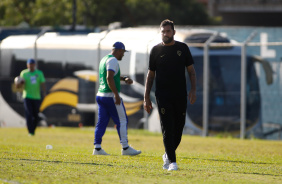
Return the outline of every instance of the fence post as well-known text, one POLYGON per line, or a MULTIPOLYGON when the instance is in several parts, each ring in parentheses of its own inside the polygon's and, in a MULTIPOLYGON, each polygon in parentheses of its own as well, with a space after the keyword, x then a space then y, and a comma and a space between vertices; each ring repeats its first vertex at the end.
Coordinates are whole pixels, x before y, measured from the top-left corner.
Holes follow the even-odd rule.
POLYGON ((241 89, 240 114, 240 138, 243 139, 245 138, 246 128, 246 91, 247 69, 247 65, 246 47, 248 43, 249 42, 253 39, 256 34, 256 30, 249 35, 249 37, 242 43, 241 54, 241 89))
MULTIPOLYGON (((100 39, 98 43, 97 54, 97 61, 96 66, 97 76, 95 86, 95 95, 94 93, 95 99, 95 103, 97 106, 96 111, 95 109, 94 125, 95 126, 97 125, 98 121, 98 105, 96 101, 96 97, 99 87, 99 70, 100 60, 102 59, 101 56, 101 42, 105 39, 107 35, 110 31, 109 29, 108 29, 103 37, 101 38, 100 39)), ((95 66, 94 64, 94 68, 95 70, 95 66)), ((95 65, 95 60, 94 63, 95 65)))
POLYGON ((209 105, 209 45, 215 38, 218 34, 218 32, 215 33, 209 37, 209 38, 205 43, 204 48, 204 52, 203 61, 204 59, 203 66, 203 127, 202 136, 205 137, 208 135, 208 121, 209 115, 208 117, 209 111, 208 107, 209 105))
POLYGON ((49 30, 48 28, 43 28, 36 36, 36 38, 34 44, 34 58, 33 58, 37 63, 37 58, 38 60, 37 56, 38 58, 37 51, 37 40, 49 30))

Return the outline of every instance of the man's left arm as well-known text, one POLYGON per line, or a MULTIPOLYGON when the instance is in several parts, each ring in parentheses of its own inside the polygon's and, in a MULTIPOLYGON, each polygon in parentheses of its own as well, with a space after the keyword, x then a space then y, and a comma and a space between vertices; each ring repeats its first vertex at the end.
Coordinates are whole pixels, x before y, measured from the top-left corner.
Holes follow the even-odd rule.
POLYGON ((45 97, 47 93, 46 92, 46 85, 44 81, 42 84, 41 82, 41 87, 43 94, 43 99, 45 97))
POLYGON ((134 81, 127 76, 120 76, 120 80, 123 81, 125 81, 126 84, 132 84, 133 82, 134 81))
POLYGON ((41 82, 40 86, 41 84, 41 89, 43 93, 43 99, 47 94, 46 88, 46 84, 45 81, 46 83, 45 77, 42 71, 40 76, 41 78, 41 82))
POLYGON ((188 67, 187 65, 187 69, 190 80, 191 86, 191 88, 188 95, 188 98, 191 104, 194 104, 196 100, 196 73, 193 65, 189 65, 188 67))

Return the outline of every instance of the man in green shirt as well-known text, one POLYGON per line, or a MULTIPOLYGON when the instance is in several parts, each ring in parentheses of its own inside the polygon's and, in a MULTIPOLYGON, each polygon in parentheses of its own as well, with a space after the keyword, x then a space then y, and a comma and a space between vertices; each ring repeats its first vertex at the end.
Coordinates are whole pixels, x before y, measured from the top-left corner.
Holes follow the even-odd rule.
POLYGON ((141 153, 141 151, 135 149, 128 145, 127 128, 128 120, 123 102, 123 101, 120 97, 120 80, 125 81, 126 84, 132 84, 133 82, 129 77, 125 76, 121 77, 120 72, 118 61, 120 61, 124 55, 124 52, 126 52, 124 44, 121 42, 116 42, 113 46, 112 52, 104 57, 101 61, 99 67, 99 83, 100 83, 97 95, 96 96, 96 100, 98 104, 98 120, 97 124, 95 128, 95 132, 94 145, 93 155, 110 155, 104 151, 101 146, 102 142, 102 138, 105 132, 110 118, 112 118, 116 126, 122 148, 121 155, 137 155, 141 153))
POLYGON ((25 116, 27 124, 29 135, 33 136, 35 134, 35 130, 37 126, 39 119, 38 115, 40 106, 41 104, 41 88, 43 92, 43 99, 46 95, 46 93, 45 78, 43 72, 37 69, 36 68, 36 64, 34 59, 28 59, 27 62, 27 69, 23 70, 20 74, 20 77, 24 80, 20 83, 16 84, 17 89, 18 88, 22 86, 23 86, 23 96, 24 100, 25 116))

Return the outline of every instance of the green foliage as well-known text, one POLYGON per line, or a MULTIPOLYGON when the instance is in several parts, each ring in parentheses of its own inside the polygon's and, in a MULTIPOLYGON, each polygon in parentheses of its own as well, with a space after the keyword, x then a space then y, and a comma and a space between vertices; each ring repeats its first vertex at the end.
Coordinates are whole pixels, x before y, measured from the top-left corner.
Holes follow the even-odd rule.
POLYGON ((156 24, 154 25, 159 25, 161 21, 167 18, 169 14, 169 11, 170 5, 162 0, 153 0, 155 1, 147 0, 141 0, 143 1, 137 0, 128 0, 126 4, 132 12, 132 16, 136 24, 143 25, 141 24, 151 25, 156 24))
MULTIPOLYGON (((78 5, 82 9, 78 10, 78 17, 84 17, 85 24, 94 26, 105 25, 106 25, 112 22, 118 21, 122 21, 123 15, 124 13, 122 9, 122 4, 123 0, 102 0, 104 1, 98 0, 84 0, 80 1, 77 1, 78 5)), ((83 24, 83 21, 79 23, 83 24)))
POLYGON ((0 25, 3 26, 3 25, 8 26, 16 25, 23 21, 27 22, 28 23, 32 18, 32 13, 35 3, 34 5, 34 0, 23 0, 25 1, 17 0, 2 0, 0 4, 1 17, 0 21, 0 25))
POLYGON ((61 1, 53 0, 36 0, 36 12, 33 19, 30 23, 32 25, 39 26, 44 25, 42 26, 50 25, 54 26, 65 25, 70 25, 72 22, 72 5, 69 0, 59 0, 61 1))
POLYGON ((129 130, 129 143, 135 148, 143 150, 140 156, 121 156, 121 148, 116 130, 112 129, 108 129, 103 140, 103 147, 111 156, 92 156, 94 132, 94 128, 38 128, 35 137, 28 137, 26 128, 0 128, 0 182, 15 183, 104 183, 137 183, 216 183, 243 183, 277 184, 282 182, 282 142, 276 141, 254 140, 242 140, 231 138, 207 138, 184 135, 181 143, 177 151, 177 161, 180 169, 172 173, 162 169, 162 155, 164 151, 161 134, 147 132, 140 130, 129 130), (52 145, 53 149, 46 150, 46 145, 52 145))
POLYGON ((167 0, 171 2, 170 4, 169 19, 174 20, 175 24, 180 25, 205 25, 209 24, 209 19, 208 15, 203 6, 194 0, 183 0, 173 1, 167 0))
MULTIPOLYGON (((124 26, 151 25, 159 25, 162 20, 169 18, 179 25, 185 25, 189 24, 194 25, 210 24, 209 18, 203 6, 194 0, 180 0, 176 1, 164 0, 102 0, 76 0, 76 24, 84 25, 93 27, 103 25, 108 25, 109 23, 118 21, 123 23, 124 26)), ((31 27, 38 26, 50 26, 71 25, 73 21, 73 0, 1 0, 0 5, 0 26, 16 26, 23 22, 28 23, 31 27)))
POLYGON ((0 22, 0 26, 13 26, 18 25, 22 22, 26 22, 31 26, 38 26, 53 25, 51 26, 60 25, 64 25, 71 24, 72 20, 72 4, 67 0, 61 0, 59 1, 53 0, 3 0, 0 6, 0 10, 3 9, 2 14, 3 18, 0 22))

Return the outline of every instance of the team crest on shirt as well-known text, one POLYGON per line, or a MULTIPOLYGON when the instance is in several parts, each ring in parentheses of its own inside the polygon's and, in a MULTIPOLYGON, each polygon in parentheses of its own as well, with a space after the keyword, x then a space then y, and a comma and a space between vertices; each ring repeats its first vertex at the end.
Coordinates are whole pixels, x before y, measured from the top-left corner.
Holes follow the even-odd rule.
POLYGON ((165 114, 165 108, 161 108, 161 113, 164 114, 165 114))
POLYGON ((180 57, 182 53, 179 49, 177 52, 178 57, 179 55, 180 57))

